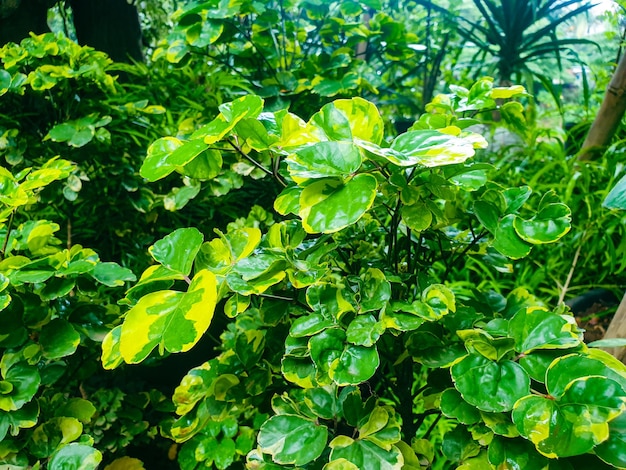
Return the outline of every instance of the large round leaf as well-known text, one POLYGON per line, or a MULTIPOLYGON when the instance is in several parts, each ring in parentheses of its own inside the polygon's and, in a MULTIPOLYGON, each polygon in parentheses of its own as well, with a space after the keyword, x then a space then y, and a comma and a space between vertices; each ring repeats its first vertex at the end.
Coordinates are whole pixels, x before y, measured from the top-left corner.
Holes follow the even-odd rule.
POLYGON ((594 450, 596 454, 604 461, 618 468, 626 468, 626 412, 622 412, 620 416, 613 420, 609 424, 609 436, 608 440, 597 446, 594 450))
POLYGON ((76 443, 70 443, 59 450, 51 456, 48 466, 48 470, 64 470, 68 469, 77 470, 95 470, 103 458, 101 452, 88 445, 76 443))
POLYGON ((330 375, 334 382, 341 386, 354 385, 367 381, 374 375, 380 363, 380 359, 376 347, 369 347, 347 344, 338 359, 334 360, 331 366, 330 375))
POLYGON ((566 349, 578 346, 582 339, 573 317, 567 317, 543 310, 520 309, 509 322, 509 335, 515 339, 515 346, 517 351, 526 354, 536 349, 566 349))
POLYGON ((377 183, 375 176, 367 174, 359 174, 345 183, 341 180, 328 178, 313 183, 305 187, 300 196, 300 210, 299 215, 302 219, 303 228, 309 233, 330 233, 338 231, 358 221, 371 206, 376 195, 377 183))
POLYGON ((573 456, 586 453, 609 438, 609 422, 621 414, 626 408, 626 398, 620 385, 613 381, 602 377, 588 377, 571 382, 560 400, 539 396, 527 396, 517 402, 512 414, 513 420, 521 435, 533 442, 539 452, 550 458, 573 456))
POLYGON ((444 391, 441 396, 440 408, 442 412, 446 417, 453 418, 459 421, 460 423, 468 425, 474 424, 480 421, 481 415, 477 408, 467 403, 456 389, 450 388, 444 391))
POLYGON ((80 335, 69 322, 63 319, 57 318, 52 321, 43 327, 39 339, 43 354, 47 359, 56 359, 73 354, 76 350, 80 342, 80 335))
POLYGON ((537 453, 533 445, 529 441, 520 438, 510 439, 495 436, 493 440, 489 445, 488 455, 490 463, 499 469, 524 470, 545 470, 548 466, 550 462, 547 458, 537 453))
POLYGON ((330 177, 338 177, 342 178, 352 175, 360 168, 362 161, 361 153, 358 147, 349 142, 339 142, 330 141, 326 142, 319 142, 299 149, 285 160, 288 166, 288 170, 293 179, 299 183, 308 179, 316 179, 330 177))
POLYGON ((519 364, 508 360, 497 363, 479 355, 471 354, 452 366, 451 373, 457 389, 466 401, 483 411, 498 412, 510 411, 517 400, 530 394, 530 378, 519 364))
POLYGON ((597 359, 585 356, 581 354, 575 353, 555 359, 549 367, 546 373, 546 385, 548 392, 552 396, 559 399, 565 392, 570 383, 579 378, 583 378, 591 376, 600 376, 605 377, 619 383, 624 390, 626 390, 626 374, 621 374, 601 361, 597 359))
POLYGON ((571 211, 565 204, 557 203, 553 203, 547 205, 540 210, 534 218, 527 220, 517 217, 514 220, 513 225, 517 234, 525 241, 529 243, 536 244, 552 243, 558 240, 566 234, 571 229, 571 211))
POLYGON ((158 291, 144 296, 127 314, 121 329, 120 342, 120 352, 126 363, 137 363, 145 359, 156 346, 160 345, 160 351, 183 352, 191 349, 204 333, 211 323, 217 299, 217 282, 214 274, 206 269, 196 274, 187 292, 167 291, 158 291))
POLYGON ((393 142, 390 148, 394 152, 386 154, 386 158, 393 163, 400 166, 409 166, 422 165, 428 167, 435 167, 446 165, 462 163, 474 155, 474 147, 470 140, 432 130, 418 130, 407 132, 398 136, 393 142))
POLYGON ((338 109, 347 117, 350 127, 353 139, 358 139, 378 144, 382 141, 384 134, 384 123, 376 106, 372 103, 358 97, 350 99, 335 100, 332 104, 338 109))
POLYGON ((261 427, 258 436, 258 444, 263 452, 271 455, 274 462, 284 465, 304 465, 318 458, 326 447, 328 434, 327 428, 302 417, 293 415, 279 415, 270 417, 261 427))

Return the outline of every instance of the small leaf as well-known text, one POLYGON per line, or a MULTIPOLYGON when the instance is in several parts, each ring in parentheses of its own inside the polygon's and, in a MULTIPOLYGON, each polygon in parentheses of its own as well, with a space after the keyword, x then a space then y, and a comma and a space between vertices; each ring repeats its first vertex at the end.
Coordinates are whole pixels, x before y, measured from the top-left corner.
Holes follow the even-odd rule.
POLYGON ((76 443, 70 443, 60 449, 51 456, 48 465, 48 470, 63 470, 67 469, 78 470, 96 470, 102 459, 101 452, 88 445, 76 443))
POLYGON ((398 166, 412 166, 419 165, 430 167, 462 163, 475 154, 472 143, 468 140, 436 131, 428 130, 419 130, 417 131, 410 131, 400 135, 393 141, 390 148, 395 153, 387 155, 387 159, 398 166))
POLYGON ((176 230, 157 242, 149 248, 149 252, 154 259, 165 267, 174 271, 180 272, 184 275, 189 275, 196 255, 199 251, 204 239, 203 235, 196 228, 182 228, 176 230))
POLYGON ((506 256, 513 259, 519 259, 525 257, 530 253, 532 246, 520 237, 514 227, 515 220, 517 219, 517 216, 510 214, 499 220, 494 236, 493 247, 501 253, 506 256))
POLYGON ((42 328, 39 339, 44 357, 51 359, 55 359, 67 356, 73 354, 80 343, 80 335, 68 321, 58 318, 53 320, 42 328))

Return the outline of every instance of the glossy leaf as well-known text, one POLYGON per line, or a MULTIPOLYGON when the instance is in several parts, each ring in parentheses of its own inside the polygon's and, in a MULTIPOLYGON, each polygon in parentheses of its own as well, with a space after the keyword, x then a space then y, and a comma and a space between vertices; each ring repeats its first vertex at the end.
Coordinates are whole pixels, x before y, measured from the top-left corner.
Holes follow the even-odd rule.
POLYGON ((354 174, 360 167, 362 163, 362 159, 360 151, 354 144, 347 142, 319 142, 299 149, 286 159, 289 173, 296 182, 300 182, 310 179, 316 179, 330 177, 338 177, 342 178, 354 174))
POLYGON ((359 174, 345 183, 339 180, 331 179, 323 179, 307 185, 301 193, 299 202, 300 206, 299 215, 302 219, 303 228, 309 233, 330 233, 338 231, 358 221, 371 206, 376 195, 377 183, 375 176, 367 174, 359 174), (352 201, 348 206, 345 201, 352 201))
POLYGON ((36 367, 30 366, 24 363, 20 363, 12 366, 5 374, 3 382, 10 385, 10 390, 5 386, 6 393, 0 394, 0 411, 10 411, 19 410, 34 397, 38 390, 41 381, 39 372, 36 367))
POLYGON ((336 100, 332 104, 345 115, 350 126, 352 137, 355 140, 361 140, 378 144, 383 140, 384 126, 383 120, 378 110, 374 104, 358 97, 347 100, 336 100))
POLYGON ((199 251, 203 241, 203 236, 196 228, 182 228, 176 230, 157 242, 149 248, 149 252, 154 259, 168 269, 182 273, 184 275, 189 275, 196 255, 199 251))
POLYGON ((626 175, 621 178, 611 190, 606 197, 602 204, 605 208, 614 209, 626 210, 626 175))
POLYGON ((513 420, 522 436, 532 441, 539 452, 550 458, 578 455, 588 452, 595 446, 607 440, 609 436, 609 422, 626 409, 626 394, 619 384, 603 377, 588 377, 575 380, 569 384, 559 401, 539 396, 526 396, 517 403, 513 412, 513 420))
POLYGON ((404 461, 402 454, 398 448, 393 445, 388 451, 367 440, 354 440, 346 436, 339 435, 328 444, 331 449, 330 460, 344 459, 353 464, 361 470, 399 470, 402 468, 404 461))
POLYGON ((121 330, 120 341, 120 354, 127 363, 139 363, 158 345, 160 351, 183 352, 192 348, 206 330, 211 322, 217 299, 216 277, 209 271, 203 270, 196 274, 186 293, 173 291, 159 291, 144 296, 127 314, 121 330))
POLYGON ((74 328, 72 324, 63 319, 56 318, 42 328, 39 340, 42 348, 43 355, 49 359, 55 359, 67 356, 73 354, 80 343, 80 335, 74 328))
POLYGON ((547 458, 541 455, 536 452, 532 443, 524 439, 507 439, 496 436, 490 444, 488 454, 489 462, 497 468, 516 470, 545 470, 548 466, 550 462, 547 458))
POLYGON ((584 355, 575 353, 559 357, 552 362, 547 370, 545 382, 549 393, 554 397, 561 397, 567 388, 574 380, 591 376, 601 376, 614 381, 621 385, 621 387, 626 391, 626 373, 610 367, 603 362, 595 358, 583 356, 584 355))
POLYGON ((466 401, 483 411, 496 412, 511 411, 516 401, 530 393, 530 378, 519 364, 509 361, 494 362, 482 356, 470 354, 452 366, 451 373, 457 389, 466 401))
POLYGON ((604 461, 613 466, 618 468, 622 468, 626 467, 626 412, 622 412, 618 417, 609 422, 609 437, 606 441, 599 445, 594 450, 595 454, 604 461))
POLYGON ((443 454, 450 460, 454 462, 458 462, 463 461, 471 457, 478 455, 480 448, 479 444, 474 440, 468 430, 463 425, 459 425, 454 429, 446 433, 443 440, 442 447, 443 454))
POLYGON ((382 334, 384 333, 384 328, 382 324, 375 319, 373 315, 359 315, 349 324, 346 331, 347 341, 353 344, 369 347, 374 345, 382 334))
POLYGON ((51 470, 64 470, 70 468, 74 470, 95 470, 98 466, 102 459, 102 455, 100 451, 88 445, 77 443, 70 443, 60 449, 52 455, 47 466, 51 470))
POLYGON ((258 436, 258 444, 263 452, 271 455, 274 462, 281 464, 304 465, 318 458, 326 447, 328 434, 327 428, 299 416, 291 415, 279 415, 272 417, 261 426, 258 436))
POLYGON ((516 350, 525 354, 537 349, 568 349, 579 345, 581 341, 580 333, 573 318, 564 316, 538 309, 531 311, 521 308, 509 322, 509 335, 515 339, 516 350))
POLYGON ((513 259, 519 259, 528 255, 532 249, 532 245, 522 239, 514 227, 517 216, 510 214, 499 220, 494 236, 493 247, 501 253, 506 256, 513 259))
POLYGON ((388 153, 386 159, 395 164, 404 167, 420 165, 430 167, 462 163, 474 155, 474 149, 472 143, 465 139, 435 131, 424 130, 420 131, 410 131, 400 135, 393 141, 390 148, 394 153, 388 153))
POLYGON ((553 204, 548 204, 539 211, 536 216, 529 220, 525 220, 517 216, 513 222, 516 233, 525 241, 529 243, 536 244, 552 243, 558 240, 566 234, 571 229, 571 211, 566 205, 558 203, 553 204))
POLYGON ((456 389, 450 388, 444 391, 441 396, 441 401, 440 405, 442 413, 446 416, 458 420, 460 423, 468 425, 474 424, 480 421, 481 415, 479 411, 473 406, 464 401, 459 392, 456 389))

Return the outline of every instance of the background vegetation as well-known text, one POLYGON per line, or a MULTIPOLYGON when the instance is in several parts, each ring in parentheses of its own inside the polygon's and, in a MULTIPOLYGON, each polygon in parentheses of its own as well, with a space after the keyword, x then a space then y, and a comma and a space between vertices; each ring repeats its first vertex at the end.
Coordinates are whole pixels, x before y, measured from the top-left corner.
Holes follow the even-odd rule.
POLYGON ((272 468, 378 469, 449 468, 626 468, 626 367, 588 342, 599 338, 625 287, 626 242, 623 211, 602 204, 624 173, 622 128, 599 160, 581 163, 575 158, 622 49, 624 3, 601 15, 585 0, 340 1, 78 2, 0 2, 0 355, 0 467, 9 469, 272 468))

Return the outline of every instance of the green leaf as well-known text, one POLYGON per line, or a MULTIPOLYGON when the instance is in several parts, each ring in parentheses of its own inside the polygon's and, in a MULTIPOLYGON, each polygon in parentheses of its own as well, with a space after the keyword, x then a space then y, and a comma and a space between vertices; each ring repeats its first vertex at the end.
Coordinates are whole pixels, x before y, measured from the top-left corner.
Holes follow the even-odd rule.
POLYGON ((458 420, 460 423, 468 425, 474 424, 479 422, 481 418, 480 412, 473 406, 467 403, 456 389, 450 388, 444 391, 441 396, 440 408, 443 414, 448 417, 458 420))
POLYGON ((114 287, 123 286, 125 282, 132 282, 136 281, 136 277, 130 269, 119 266, 117 263, 109 262, 99 263, 95 266, 92 274, 95 279, 99 282, 110 287, 114 287))
POLYGON ((380 144, 383 138, 384 132, 384 123, 378 110, 374 104, 358 97, 347 100, 335 100, 332 104, 345 115, 349 123, 352 137, 355 140, 362 140, 376 144, 380 144))
POLYGON ((32 443, 30 447, 32 454, 40 458, 45 458, 49 456, 63 445, 78 439, 82 433, 83 427, 80 421, 72 417, 57 417, 49 420, 36 428, 31 437, 32 443))
POLYGON ((51 456, 48 466, 48 470, 65 470, 69 469, 76 470, 96 470, 99 464, 102 460, 102 456, 101 452, 88 445, 76 443, 70 443, 60 449, 51 456))
POLYGON ((360 306, 360 312, 366 312, 375 310, 379 310, 386 306, 391 296, 391 285, 382 271, 376 268, 368 268, 366 272, 362 274, 359 281, 360 306))
POLYGON ((269 418, 261 427, 258 436, 258 444, 263 452, 271 455, 274 462, 285 465, 304 465, 315 460, 321 455, 327 444, 328 432, 327 428, 299 416, 291 415, 280 415, 269 418))
POLYGON ((390 149, 394 152, 386 154, 386 159, 395 164, 404 167, 420 165, 428 167, 436 167, 446 165, 462 163, 475 154, 472 144, 469 140, 432 130, 418 130, 407 132, 398 136, 392 143, 390 149))
POLYGON ((354 344, 368 347, 373 346, 384 332, 384 327, 381 322, 378 322, 373 315, 359 315, 349 324, 346 333, 348 342, 354 344))
POLYGON ((11 384, 11 391, 7 394, 0 394, 0 411, 14 411, 20 409, 34 397, 38 390, 41 382, 40 375, 36 367, 30 366, 24 363, 19 363, 10 367, 4 376, 4 382, 11 384))
POLYGON ((562 396, 570 383, 577 379, 592 376, 601 376, 612 380, 618 383, 626 390, 626 374, 608 366, 600 360, 576 353, 556 358, 547 369, 545 382, 548 392, 554 397, 558 398, 562 396))
POLYGON ((147 155, 140 169, 141 176, 152 182, 159 180, 167 176, 176 170, 183 171, 184 166, 190 162, 201 153, 207 149, 208 145, 201 140, 192 140, 184 143, 179 139, 172 137, 164 137, 152 143, 148 149, 147 155))
POLYGON ((558 203, 553 203, 547 205, 540 210, 535 217, 529 220, 525 220, 517 216, 513 221, 513 225, 517 234, 525 241, 529 243, 536 244, 552 243, 558 240, 566 234, 571 229, 571 211, 566 205, 558 203))
POLYGON ((499 469, 540 470, 545 470, 551 462, 547 458, 537 453, 532 443, 524 439, 519 438, 515 439, 508 439, 496 436, 489 445, 488 455, 490 463, 499 469))
POLYGON ((318 313, 311 313, 311 314, 300 317, 293 321, 290 330, 290 335, 297 338, 315 335, 327 328, 334 326, 335 322, 318 313))
POLYGON ((596 455, 609 464, 618 468, 626 468, 626 412, 622 412, 618 417, 609 422, 609 438, 601 444, 595 447, 594 451, 596 455))
POLYGON ((81 398, 70 398, 54 411, 56 416, 64 416, 76 418, 81 422, 86 424, 89 423, 97 411, 94 405, 88 400, 81 398))
POLYGON ((513 420, 521 435, 533 442, 540 453, 550 458, 573 456, 586 453, 609 438, 609 427, 608 423, 626 410, 626 394, 620 385, 614 381, 603 377, 586 377, 574 381, 569 384, 560 400, 537 396, 527 396, 518 401, 513 412, 513 420))
POLYGON ((479 454, 480 450, 480 446, 472 437, 469 431, 462 425, 458 425, 454 430, 445 433, 441 448, 444 455, 450 460, 454 462, 460 462, 479 454))
POLYGON ((242 120, 248 118, 255 118, 259 115, 263 108, 263 100, 259 97, 255 95, 246 95, 232 102, 223 104, 219 106, 221 112, 215 119, 192 134, 191 139, 203 139, 205 144, 210 145, 221 140, 242 120))
POLYGON ((509 335, 515 339, 516 350, 524 354, 528 353, 536 349, 568 349, 579 345, 582 339, 573 317, 560 315, 540 309, 520 309, 509 322, 509 335))
POLYGON ((0 442, 5 440, 6 437, 9 432, 14 436, 18 435, 20 429, 28 429, 33 427, 37 424, 40 410, 36 400, 28 403, 18 410, 9 412, 0 411, 0 442))
POLYGON ((342 178, 347 177, 355 173, 360 168, 362 161, 360 149, 350 142, 330 142, 319 142, 296 150, 296 152, 285 159, 287 163, 289 172, 293 179, 298 183, 311 179, 331 177, 338 177, 342 178))
POLYGON ((520 237, 514 227, 515 220, 517 219, 517 216, 510 214, 499 220, 494 236, 493 247, 502 254, 513 259, 519 259, 525 257, 530 253, 532 246, 520 237))
POLYGON ((388 451, 367 440, 358 439, 354 440, 346 436, 339 435, 330 442, 329 446, 332 450, 330 456, 330 461, 344 459, 353 464, 360 470, 399 470, 402 468, 404 461, 402 454, 398 448, 393 445, 388 451))
POLYGON ((334 233, 357 222, 373 204, 377 188, 377 182, 374 176, 367 174, 359 174, 345 183, 340 180, 332 179, 323 179, 307 185, 301 193, 299 202, 300 206, 299 216, 302 220, 303 228, 309 233, 334 233))
POLYGON ((220 151, 211 149, 207 149, 199 154, 192 160, 185 164, 182 169, 178 168, 176 170, 190 178, 198 180, 210 180, 219 175, 222 169, 223 161, 222 156, 220 151))
POLYGON ((626 174, 620 178, 620 179, 610 192, 608 194, 602 204, 605 207, 609 209, 618 209, 622 210, 626 209, 626 174))
POLYGON ((148 250, 154 259, 168 269, 179 272, 186 276, 190 274, 194 260, 200 249, 204 238, 202 234, 195 228, 182 228, 176 230, 155 243, 148 250))
POLYGON ((58 318, 53 320, 42 328, 39 339, 44 357, 51 359, 55 359, 67 356, 73 354, 80 343, 80 335, 68 321, 58 318))
POLYGON ((626 338, 605 338, 607 339, 598 340, 591 342, 587 344, 588 347, 599 348, 605 348, 622 347, 626 346, 626 338))
POLYGON ((401 209, 402 220, 412 231, 420 232, 429 228, 433 220, 433 215, 425 202, 420 201, 410 205, 403 205, 401 209))
POLYGON ((530 378, 519 364, 508 360, 497 363, 478 355, 470 354, 452 366, 451 373, 457 389, 468 403, 475 406, 480 410, 491 412, 502 412, 512 410, 516 401, 530 393, 530 378))
MULTIPOLYGON (((217 282, 214 274, 207 270, 202 270, 196 274, 186 293, 173 291, 158 291, 145 296, 128 312, 122 325, 119 346, 121 355, 127 363, 138 363, 145 359, 158 344, 161 353, 165 350, 172 352, 185 352, 192 348, 210 325, 217 300, 217 282)), ((103 358, 109 353, 104 351, 103 358)))
POLYGON ((334 382, 341 386, 361 383, 370 379, 375 373, 380 363, 380 359, 376 348, 347 344, 339 357, 332 362, 330 370, 330 376, 334 382))

